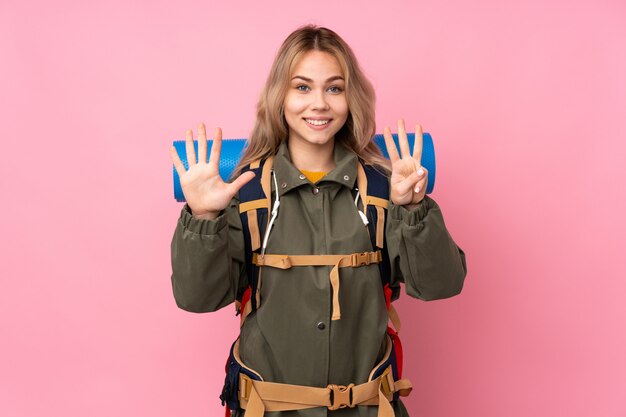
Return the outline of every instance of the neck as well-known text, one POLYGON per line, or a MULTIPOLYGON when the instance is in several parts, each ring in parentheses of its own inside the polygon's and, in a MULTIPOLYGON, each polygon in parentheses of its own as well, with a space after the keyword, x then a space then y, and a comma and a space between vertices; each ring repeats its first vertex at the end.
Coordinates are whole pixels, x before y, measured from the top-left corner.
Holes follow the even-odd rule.
POLYGON ((298 169, 302 170, 318 172, 329 172, 335 168, 334 155, 334 140, 332 140, 322 145, 317 145, 306 142, 298 141, 288 141, 288 148, 292 164, 298 169))

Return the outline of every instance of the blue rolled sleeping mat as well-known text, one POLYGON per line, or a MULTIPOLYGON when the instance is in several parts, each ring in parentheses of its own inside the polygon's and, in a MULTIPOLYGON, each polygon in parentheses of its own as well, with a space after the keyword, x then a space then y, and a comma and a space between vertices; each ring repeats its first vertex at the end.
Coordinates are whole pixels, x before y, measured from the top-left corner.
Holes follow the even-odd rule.
MULTIPOLYGON (((243 150, 246 143, 246 139, 223 139, 219 167, 219 171, 222 178, 227 182, 243 154, 243 150)), ((433 190, 435 182, 436 167, 433 140, 429 133, 423 132, 423 146, 421 164, 428 170, 428 180, 426 193, 430 194, 433 190)), ((188 169, 188 164, 184 140, 175 140, 173 144, 180 158, 186 169, 188 169)), ((174 197, 179 202, 185 202, 178 174, 173 166, 174 192, 174 197)), ((389 158, 384 139, 383 134, 376 134, 374 140, 385 157, 389 158)), ((413 133, 407 133, 408 140, 410 149, 412 154, 415 137, 413 133)), ((207 161, 210 155, 212 144, 212 140, 208 140, 207 157, 207 161)), ((397 134, 392 134, 399 154, 400 150, 397 134)), ((193 141, 196 155, 198 154, 197 141, 193 141)))

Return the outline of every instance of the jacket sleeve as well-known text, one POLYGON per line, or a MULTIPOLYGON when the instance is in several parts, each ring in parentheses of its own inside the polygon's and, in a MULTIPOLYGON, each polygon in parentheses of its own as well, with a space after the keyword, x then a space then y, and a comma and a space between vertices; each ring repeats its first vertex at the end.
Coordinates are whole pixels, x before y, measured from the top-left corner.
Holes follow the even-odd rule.
POLYGON ((386 233, 387 247, 391 265, 391 271, 393 280, 405 283, 407 295, 424 300, 433 300, 451 297, 461 292, 467 271, 464 251, 454 242, 445 225, 441 210, 435 200, 426 195, 416 208, 410 211, 403 206, 396 205, 390 202, 386 233))
POLYGON ((183 207, 171 242, 172 284, 175 301, 180 308, 192 312, 207 312, 217 310, 231 303, 235 300, 238 289, 246 285, 244 247, 243 233, 238 210, 238 202, 235 197, 226 209, 214 220, 209 220, 194 218, 187 203, 183 207))

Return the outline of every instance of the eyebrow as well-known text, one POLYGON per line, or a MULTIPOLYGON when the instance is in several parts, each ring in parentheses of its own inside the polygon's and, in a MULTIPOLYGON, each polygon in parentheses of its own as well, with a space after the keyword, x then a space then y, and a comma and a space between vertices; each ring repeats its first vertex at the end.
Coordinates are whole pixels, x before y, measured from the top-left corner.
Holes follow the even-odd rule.
MULTIPOLYGON (((299 75, 292 77, 292 80, 298 78, 299 78, 307 82, 313 83, 313 80, 309 78, 299 75)), ((343 80, 345 79, 341 76, 337 75, 331 77, 326 80, 327 83, 332 81, 339 80, 343 80)))

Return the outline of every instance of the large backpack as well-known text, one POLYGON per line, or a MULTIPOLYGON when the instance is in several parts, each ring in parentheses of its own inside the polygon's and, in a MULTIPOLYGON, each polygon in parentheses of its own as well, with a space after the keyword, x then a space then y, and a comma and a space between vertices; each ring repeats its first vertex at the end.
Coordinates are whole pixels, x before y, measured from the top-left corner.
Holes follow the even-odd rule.
MULTIPOLYGON (((387 176, 371 166, 359 161, 356 186, 353 193, 361 219, 367 225, 373 252, 350 255, 352 259, 342 259, 343 264, 339 265, 337 255, 290 256, 289 266, 306 265, 358 266, 376 262, 379 266, 382 286, 389 318, 394 327, 387 326, 387 333, 392 341, 392 351, 386 363, 372 372, 374 378, 388 366, 391 365, 394 381, 402 380, 402 347, 398 334, 400 330, 400 320, 391 302, 399 297, 400 285, 391 281, 390 263, 385 243, 385 229, 389 199, 389 181, 387 176), (311 263, 310 258, 323 258, 327 263, 311 263), (359 198, 362 203, 362 210, 357 203, 359 198), (299 257, 305 260, 298 264, 299 257)), ((247 286, 238 290, 235 304, 237 313, 241 318, 241 326, 248 314, 260 307, 261 266, 266 265, 277 267, 275 259, 273 264, 266 260, 264 264, 263 259, 271 256, 264 253, 271 228, 278 213, 279 201, 272 201, 272 175, 273 157, 256 161, 244 167, 241 172, 253 171, 256 175, 239 190, 239 211, 244 234, 247 286)), ((233 357, 233 348, 227 363, 227 376, 225 388, 221 398, 230 410, 237 409, 236 395, 232 392, 228 394, 226 384, 231 391, 235 391, 235 381, 228 381, 242 369, 233 357), (229 367, 237 366, 237 372, 229 371, 229 367)), ((332 309, 339 311, 338 299, 332 309)), ((399 393, 395 392, 394 399, 398 399, 399 393)), ((254 375, 250 374, 251 379, 255 379, 254 375)))

